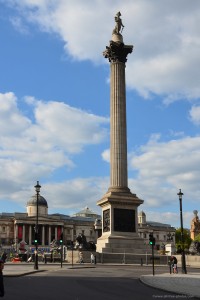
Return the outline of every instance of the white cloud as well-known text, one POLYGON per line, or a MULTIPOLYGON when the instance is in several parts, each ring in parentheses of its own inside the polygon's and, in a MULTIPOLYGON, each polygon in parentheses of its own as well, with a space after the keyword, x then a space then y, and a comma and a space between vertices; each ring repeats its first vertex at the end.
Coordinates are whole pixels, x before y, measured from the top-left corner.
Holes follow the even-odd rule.
POLYGON ((30 126, 30 120, 21 114, 17 107, 16 100, 17 100, 14 94, 10 92, 5 94, 0 93, 0 127, 1 139, 5 139, 5 136, 1 136, 7 134, 12 134, 13 136, 17 133, 22 135, 23 130, 30 126))
POLYGON ((24 186, 30 186, 35 178, 48 177, 52 175, 57 169, 65 167, 70 168, 75 167, 72 159, 74 155, 83 151, 85 146, 102 143, 107 137, 108 133, 107 128, 108 119, 88 113, 82 110, 71 107, 61 102, 52 101, 47 103, 37 100, 32 97, 26 97, 26 102, 33 105, 34 120, 28 119, 18 107, 18 100, 13 93, 7 93, 5 94, 0 94, 0 184, 1 187, 0 192, 0 197, 7 197, 5 186, 11 185, 7 190, 8 196, 12 190, 21 189, 22 180, 24 186))
POLYGON ((83 207, 88 206, 95 211, 99 210, 96 203, 102 196, 102 190, 107 190, 108 186, 109 178, 100 178, 92 177, 90 178, 75 178, 75 179, 53 184, 45 184, 44 188, 44 192, 45 196, 48 201, 50 209, 55 212, 56 209, 61 209, 70 211, 75 212, 83 207))
POLYGON ((12 17, 14 18, 10 18, 10 20, 14 28, 19 32, 23 34, 29 34, 28 26, 26 26, 20 17, 12 17))
POLYGON ((192 106, 192 108, 191 108, 189 113, 190 117, 190 119, 194 124, 199 125, 200 125, 200 106, 192 106))
POLYGON ((181 187, 185 193, 186 200, 185 205, 189 203, 194 205, 194 208, 199 205, 199 196, 200 192, 199 183, 200 171, 199 167, 200 161, 200 137, 186 137, 181 139, 167 142, 151 141, 142 147, 138 153, 132 153, 132 157, 130 160, 130 167, 137 171, 137 174, 134 179, 130 180, 130 186, 133 192, 135 192, 145 200, 144 204, 146 208, 159 207, 165 207, 170 206, 174 209, 174 200, 177 200, 177 193, 181 187))
POLYGON ((107 162, 110 162, 110 149, 107 149, 103 151, 101 155, 102 155, 102 159, 107 162))
POLYGON ((43 143, 47 148, 51 145, 52 141, 61 148, 69 153, 77 153, 81 152, 84 146, 88 144, 97 144, 102 142, 107 136, 109 132, 104 128, 100 126, 109 123, 109 119, 103 117, 95 116, 94 114, 88 113, 80 109, 75 108, 68 105, 62 102, 58 102, 54 101, 46 102, 38 101, 35 109, 36 125, 29 130, 29 133, 36 137, 39 143, 43 143))
POLYGON ((13 0, 8 0, 3 2, 11 4, 15 7, 20 7, 16 14, 20 13, 20 18, 24 18, 25 22, 31 22, 39 25, 41 30, 59 35, 63 41, 66 52, 75 59, 80 60, 91 60, 94 62, 100 62, 105 61, 102 56, 102 52, 108 44, 114 27, 114 16, 116 12, 120 10, 125 28, 123 32, 125 44, 134 44, 134 49, 133 54, 129 55, 127 66, 127 83, 129 87, 136 90, 145 97, 150 97, 154 94, 163 96, 166 104, 181 98, 196 99, 200 97, 200 88, 199 84, 200 70, 198 67, 198 62, 200 58, 199 45, 200 47, 200 30, 199 23, 200 17, 199 0, 193 0, 191 3, 186 0, 179 0, 175 1, 171 0, 157 1, 140 0, 132 1, 128 0, 111 2, 104 0, 100 1, 96 0, 79 1, 59 0, 55 1, 23 0, 19 1, 13 0))

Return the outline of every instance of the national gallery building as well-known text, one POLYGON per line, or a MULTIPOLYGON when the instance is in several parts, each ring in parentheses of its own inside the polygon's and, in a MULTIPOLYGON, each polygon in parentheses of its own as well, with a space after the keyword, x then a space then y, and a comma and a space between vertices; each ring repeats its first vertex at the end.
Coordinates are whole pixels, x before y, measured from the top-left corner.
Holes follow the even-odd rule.
MULTIPOLYGON (((95 230, 95 225, 101 217, 101 216, 93 212, 87 207, 78 213, 72 216, 57 214, 48 214, 48 204, 45 198, 39 195, 38 200, 38 244, 43 247, 50 246, 50 243, 54 240, 59 240, 62 232, 63 234, 63 243, 66 244, 76 240, 77 235, 81 233, 86 236, 87 241, 91 241, 96 242, 98 235, 98 231, 95 230)), ((24 241, 30 246, 34 245, 36 217, 37 213, 37 195, 33 195, 27 203, 27 213, 0 213, 0 245, 4 246, 9 245, 18 244, 22 241, 24 241)))

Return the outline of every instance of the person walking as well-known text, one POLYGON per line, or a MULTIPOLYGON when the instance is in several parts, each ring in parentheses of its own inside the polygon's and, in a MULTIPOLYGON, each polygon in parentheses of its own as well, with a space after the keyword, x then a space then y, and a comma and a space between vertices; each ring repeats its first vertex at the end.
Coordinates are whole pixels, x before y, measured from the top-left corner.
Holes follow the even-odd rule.
POLYGON ((83 258, 83 253, 81 252, 79 252, 79 263, 82 264, 84 263, 83 258))
POLYGON ((4 264, 3 260, 0 260, 0 297, 4 297, 4 289, 3 274, 4 264))
POLYGON ((172 265, 173 273, 176 274, 178 273, 178 269, 177 264, 178 262, 176 257, 174 256, 172 256, 172 265))
POLYGON ((4 251, 1 257, 1 259, 3 262, 4 264, 6 262, 7 256, 6 252, 4 251))
POLYGON ((91 253, 91 264, 95 264, 95 257, 93 253, 91 253))

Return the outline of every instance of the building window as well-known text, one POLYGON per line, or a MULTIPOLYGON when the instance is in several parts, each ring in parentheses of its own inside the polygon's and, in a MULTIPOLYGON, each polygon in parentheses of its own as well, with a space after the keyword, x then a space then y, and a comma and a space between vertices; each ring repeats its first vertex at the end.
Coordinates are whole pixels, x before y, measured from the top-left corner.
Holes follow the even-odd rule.
POLYGON ((93 232, 94 231, 90 230, 90 236, 92 236, 93 232))
POLYGON ((70 229, 67 229, 67 234, 70 234, 70 229))
POLYGON ((76 237, 76 230, 74 230, 74 234, 76 237))
POLYGON ((83 236, 85 231, 83 230, 82 230, 82 231, 83 236))
POLYGON ((144 238, 146 238, 146 233, 144 233, 144 238))
POLYGON ((2 232, 6 233, 4 232, 6 232, 6 227, 4 225, 2 228, 2 232))

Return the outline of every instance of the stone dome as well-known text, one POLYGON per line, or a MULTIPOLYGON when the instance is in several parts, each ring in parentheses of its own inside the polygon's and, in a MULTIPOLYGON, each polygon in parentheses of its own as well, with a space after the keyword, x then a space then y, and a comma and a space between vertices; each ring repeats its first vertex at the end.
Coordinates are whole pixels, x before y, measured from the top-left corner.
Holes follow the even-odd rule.
POLYGON ((138 214, 138 216, 140 216, 143 217, 141 216, 146 217, 146 214, 142 211, 141 210, 138 214))
MULTIPOLYGON (((27 201, 27 210, 28 216, 32 217, 37 215, 37 194, 35 194, 35 195, 31 197, 29 201, 27 201)), ((38 215, 44 215, 42 216, 48 215, 48 205, 46 200, 43 196, 39 195, 38 196, 38 215)))
POLYGON ((94 219, 101 217, 101 216, 89 209, 90 208, 86 206, 84 209, 73 215, 73 216, 78 217, 87 217, 96 218, 94 219))
MULTIPOLYGON (((36 206, 37 204, 37 194, 35 194, 35 195, 31 197, 29 201, 27 202, 27 206, 36 206)), ((38 198, 38 206, 44 206, 48 207, 47 201, 46 200, 43 196, 39 195, 38 198)))

